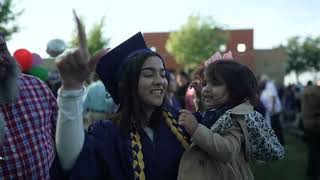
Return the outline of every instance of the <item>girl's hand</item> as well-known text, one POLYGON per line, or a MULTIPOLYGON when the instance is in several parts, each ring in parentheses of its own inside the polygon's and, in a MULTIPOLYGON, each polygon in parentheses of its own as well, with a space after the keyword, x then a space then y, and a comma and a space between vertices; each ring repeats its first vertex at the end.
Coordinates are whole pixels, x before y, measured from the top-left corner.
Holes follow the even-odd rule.
POLYGON ((85 80, 89 77, 90 73, 93 69, 98 60, 97 59, 89 60, 89 54, 87 46, 87 41, 85 31, 83 25, 74 10, 74 16, 76 23, 78 31, 79 47, 74 49, 65 51, 64 53, 57 58, 56 64, 61 76, 62 80, 62 88, 71 90, 74 89, 81 89, 85 80))
POLYGON ((184 109, 179 111, 180 113, 179 120, 178 124, 184 127, 188 133, 189 133, 191 137, 192 136, 198 125, 198 122, 194 115, 190 112, 191 111, 185 110, 184 109))

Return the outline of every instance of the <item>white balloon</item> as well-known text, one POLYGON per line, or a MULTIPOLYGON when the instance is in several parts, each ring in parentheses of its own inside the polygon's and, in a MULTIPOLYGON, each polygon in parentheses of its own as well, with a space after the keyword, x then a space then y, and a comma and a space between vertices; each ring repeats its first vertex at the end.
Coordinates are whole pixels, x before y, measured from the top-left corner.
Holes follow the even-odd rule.
POLYGON ((52 57, 56 57, 64 52, 66 48, 66 45, 64 41, 60 39, 53 39, 49 41, 47 45, 47 48, 46 52, 52 57))

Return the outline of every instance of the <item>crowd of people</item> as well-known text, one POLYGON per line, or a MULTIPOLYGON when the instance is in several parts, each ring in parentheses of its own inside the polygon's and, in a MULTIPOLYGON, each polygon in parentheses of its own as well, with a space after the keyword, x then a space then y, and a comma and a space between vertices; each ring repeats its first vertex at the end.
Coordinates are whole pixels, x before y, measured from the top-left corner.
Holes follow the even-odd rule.
POLYGON ((285 141, 282 129, 297 122, 296 112, 301 110, 301 126, 305 126, 310 154, 308 172, 311 178, 319 178, 319 144, 317 140, 319 128, 318 113, 320 98, 317 87, 312 85, 299 94, 292 85, 281 91, 267 75, 257 78, 247 66, 237 62, 230 51, 225 54, 215 53, 189 75, 182 71, 178 73, 168 70, 161 55, 148 49, 141 33, 136 34, 113 49, 102 49, 90 58, 88 51, 86 37, 81 21, 75 13, 75 19, 78 31, 79 47, 65 52, 57 57, 56 63, 61 81, 58 88, 50 88, 42 81, 32 76, 21 73, 17 64, 7 49, 4 37, 0 38, 0 177, 6 179, 133 179, 137 180, 152 179, 184 180, 193 179, 231 179, 247 180, 254 179, 250 161, 259 161, 268 162, 282 159, 285 155, 283 146, 285 141), (88 85, 84 84, 92 75, 92 80, 88 85))

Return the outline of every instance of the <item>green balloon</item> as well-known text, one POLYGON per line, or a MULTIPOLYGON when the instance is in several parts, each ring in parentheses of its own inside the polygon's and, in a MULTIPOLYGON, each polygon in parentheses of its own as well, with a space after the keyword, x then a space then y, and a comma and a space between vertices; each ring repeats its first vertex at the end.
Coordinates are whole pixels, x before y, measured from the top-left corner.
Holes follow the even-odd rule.
POLYGON ((29 74, 39 78, 40 79, 44 81, 47 81, 48 79, 48 71, 45 69, 39 66, 34 66, 36 67, 32 67, 28 72, 29 74))

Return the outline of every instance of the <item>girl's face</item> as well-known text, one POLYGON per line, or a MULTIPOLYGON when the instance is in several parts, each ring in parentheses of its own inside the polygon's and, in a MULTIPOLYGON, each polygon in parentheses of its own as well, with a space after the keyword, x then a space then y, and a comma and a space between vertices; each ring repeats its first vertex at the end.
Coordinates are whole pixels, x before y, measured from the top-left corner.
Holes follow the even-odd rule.
POLYGON ((152 107, 157 107, 162 105, 167 90, 168 84, 168 82, 166 78, 166 74, 163 63, 162 62, 160 58, 156 56, 152 56, 147 59, 142 66, 139 78, 138 87, 138 94, 145 106, 152 107))
POLYGON ((203 83, 202 96, 204 104, 206 109, 216 109, 221 107, 227 103, 229 99, 229 94, 226 87, 225 83, 224 83, 221 81, 217 80, 213 82, 211 82, 209 81, 206 73, 205 72, 203 83))

